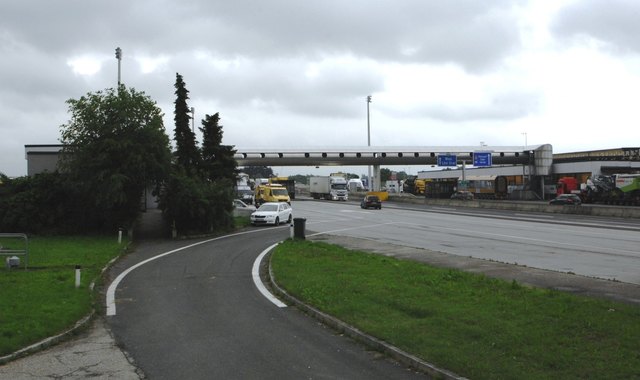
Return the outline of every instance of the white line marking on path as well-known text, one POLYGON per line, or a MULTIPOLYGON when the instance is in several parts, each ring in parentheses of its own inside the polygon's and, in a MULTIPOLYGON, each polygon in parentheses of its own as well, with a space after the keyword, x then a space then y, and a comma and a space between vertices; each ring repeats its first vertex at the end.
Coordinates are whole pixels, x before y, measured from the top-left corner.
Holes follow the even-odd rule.
POLYGON ((259 256, 258 256, 254 262, 252 270, 252 275, 254 283, 263 296, 278 307, 283 308, 288 306, 282 302, 266 289, 264 285, 261 280, 259 272, 261 262, 265 255, 272 249, 280 243, 276 243, 265 249, 259 256))
MULTIPOLYGON (((222 236, 181 247, 152 257, 134 265, 128 268, 117 276, 115 280, 108 286, 106 297, 106 305, 107 309, 106 314, 108 316, 112 316, 116 315, 115 292, 120 282, 131 272, 135 269, 150 262, 168 255, 193 247, 221 239, 245 234, 258 232, 258 229, 253 231, 249 231, 228 235, 222 236)), ((267 252, 271 247, 266 250, 267 252)))

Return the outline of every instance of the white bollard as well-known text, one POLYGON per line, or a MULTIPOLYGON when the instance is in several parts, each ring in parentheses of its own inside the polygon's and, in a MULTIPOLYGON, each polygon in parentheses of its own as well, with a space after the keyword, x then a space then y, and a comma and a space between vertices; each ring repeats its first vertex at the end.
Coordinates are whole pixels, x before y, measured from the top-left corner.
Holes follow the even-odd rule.
POLYGON ((75 287, 78 288, 80 287, 81 281, 81 269, 80 265, 76 265, 75 268, 75 287))
POLYGON ((122 240, 122 228, 120 228, 118 234, 118 244, 121 244, 122 240))
POLYGON ((294 227, 293 220, 290 224, 290 238, 293 239, 294 237, 294 227))

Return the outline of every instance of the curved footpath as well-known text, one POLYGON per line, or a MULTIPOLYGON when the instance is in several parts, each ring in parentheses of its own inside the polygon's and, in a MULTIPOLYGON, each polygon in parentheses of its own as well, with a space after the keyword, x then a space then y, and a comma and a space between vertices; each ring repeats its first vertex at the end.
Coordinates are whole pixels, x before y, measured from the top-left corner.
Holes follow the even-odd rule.
MULTIPOLYGON (((436 266, 459 269, 498 278, 538 287, 556 289, 589 296, 605 298, 632 304, 640 305, 640 285, 604 280, 563 273, 452 255, 415 248, 383 243, 378 241, 330 235, 319 235, 309 239, 331 243, 353 249, 423 262, 436 266)), ((0 367, 0 380, 65 379, 106 378, 129 379, 144 379, 145 377, 129 360, 126 354, 118 348, 113 337, 109 331, 103 316, 96 316, 89 324, 88 328, 78 328, 77 337, 55 346, 27 357, 17 359, 0 367)), ((155 228, 139 231, 141 240, 140 247, 150 244, 161 253, 164 245, 158 241, 158 232, 152 232, 155 228)), ((158 213, 149 210, 145 215, 145 222, 156 228, 158 220, 158 213)), ((324 317, 320 314, 316 314, 320 320, 324 317)), ((167 239, 167 244, 176 243, 167 239)))

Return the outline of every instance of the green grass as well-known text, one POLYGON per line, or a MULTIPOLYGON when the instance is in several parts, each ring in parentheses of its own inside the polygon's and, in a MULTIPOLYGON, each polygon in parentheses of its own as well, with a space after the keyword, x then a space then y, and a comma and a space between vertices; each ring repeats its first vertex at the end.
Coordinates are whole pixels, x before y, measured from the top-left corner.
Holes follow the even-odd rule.
POLYGON ((249 226, 251 224, 250 217, 248 216, 237 216, 235 217, 234 218, 234 224, 236 229, 237 229, 249 226))
MULTIPOLYGON (((21 256, 21 265, 19 269, 6 270, 4 266, 4 256, 0 273, 0 356, 8 354, 50 336, 60 333, 88 314, 93 306, 95 296, 89 288, 90 283, 99 278, 100 272, 111 259, 119 255, 126 244, 118 244, 116 237, 92 237, 40 237, 30 238, 29 245, 28 270, 23 270, 24 256, 21 256), (75 288, 75 265, 81 265, 81 287, 75 288)), ((12 248, 19 247, 18 243, 1 240, 0 244, 12 248)))
POLYGON ((276 281, 296 297, 366 332, 438 366, 472 379, 527 379, 640 378, 640 308, 616 302, 577 296, 562 292, 525 287, 518 284, 454 270, 441 269, 414 262, 349 250, 319 242, 289 240, 277 247, 272 259, 276 281))

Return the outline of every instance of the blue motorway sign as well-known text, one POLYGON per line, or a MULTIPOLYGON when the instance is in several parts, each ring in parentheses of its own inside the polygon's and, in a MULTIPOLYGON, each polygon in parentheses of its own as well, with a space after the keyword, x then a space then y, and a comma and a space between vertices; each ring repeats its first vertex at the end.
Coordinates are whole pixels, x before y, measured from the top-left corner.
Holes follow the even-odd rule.
POLYGON ((437 165, 440 166, 457 166, 457 156, 455 155, 438 155, 437 158, 437 165))
POLYGON ((491 152, 474 152, 473 155, 473 166, 476 167, 488 167, 492 166, 492 159, 491 152))

